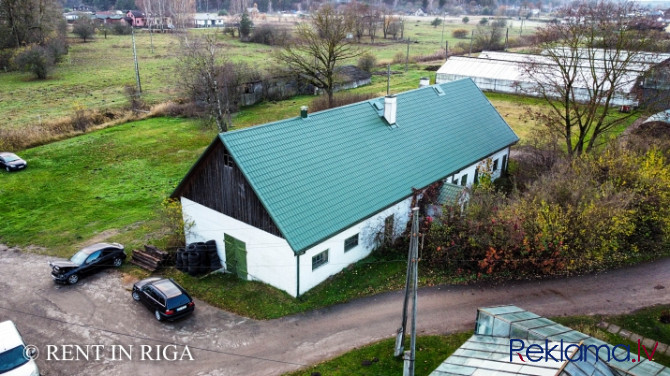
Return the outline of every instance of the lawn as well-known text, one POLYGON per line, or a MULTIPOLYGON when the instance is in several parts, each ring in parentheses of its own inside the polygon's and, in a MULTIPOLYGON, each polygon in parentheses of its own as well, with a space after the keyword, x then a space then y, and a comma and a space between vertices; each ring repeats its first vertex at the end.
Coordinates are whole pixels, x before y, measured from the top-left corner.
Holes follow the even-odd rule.
MULTIPOLYGON (((313 366, 307 367, 299 371, 288 373, 284 376, 306 376, 313 375, 317 372, 324 376, 353 375, 402 375, 402 361, 392 356, 393 352, 395 339, 388 339, 361 348, 355 349, 338 357, 313 366)), ((658 319, 661 312, 670 309, 669 305, 645 308, 627 315, 609 316, 581 316, 552 318, 552 320, 614 345, 622 344, 631 346, 631 352, 636 352, 637 344, 605 331, 596 326, 602 320, 617 324, 628 330, 646 336, 649 332, 649 337, 666 344, 670 343, 670 324, 659 324, 658 319)), ((416 376, 428 375, 471 336, 473 332, 466 332, 440 336, 417 336, 416 376)), ((663 355, 655 355, 653 360, 665 366, 670 366, 670 357, 663 355)))
POLYGON ((103 233, 112 235, 109 239, 135 246, 147 242, 153 232, 163 228, 158 211, 162 201, 178 183, 215 135, 211 131, 202 131, 194 120, 156 118, 105 129, 51 144, 26 150, 20 154, 30 163, 24 172, 0 174, 0 208, 4 225, 0 227, 0 242, 20 246, 34 245, 48 248, 48 254, 64 256, 71 254, 76 244, 84 244, 103 233))

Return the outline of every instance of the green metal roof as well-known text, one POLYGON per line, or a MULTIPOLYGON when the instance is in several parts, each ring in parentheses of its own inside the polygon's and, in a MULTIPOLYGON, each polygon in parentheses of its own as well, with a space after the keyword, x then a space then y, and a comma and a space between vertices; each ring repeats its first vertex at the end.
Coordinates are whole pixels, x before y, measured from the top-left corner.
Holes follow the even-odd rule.
POLYGON ((383 108, 383 97, 311 114, 305 119, 298 117, 232 132, 222 133, 220 137, 293 250, 300 252, 411 195, 413 188, 422 188, 516 142, 518 138, 483 94, 469 78, 397 94, 397 124, 391 127, 380 115, 379 108, 383 108))

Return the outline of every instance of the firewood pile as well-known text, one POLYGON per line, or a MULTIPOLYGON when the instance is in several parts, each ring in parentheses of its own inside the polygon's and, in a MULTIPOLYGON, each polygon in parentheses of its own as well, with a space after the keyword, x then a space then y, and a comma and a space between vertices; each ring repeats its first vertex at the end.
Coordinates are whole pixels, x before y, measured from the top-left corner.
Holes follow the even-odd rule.
POLYGON ((150 245, 144 245, 144 251, 138 250, 133 250, 132 257, 130 261, 131 263, 141 267, 142 268, 149 271, 155 271, 162 266, 166 264, 169 256, 168 252, 159 249, 154 246, 150 245))

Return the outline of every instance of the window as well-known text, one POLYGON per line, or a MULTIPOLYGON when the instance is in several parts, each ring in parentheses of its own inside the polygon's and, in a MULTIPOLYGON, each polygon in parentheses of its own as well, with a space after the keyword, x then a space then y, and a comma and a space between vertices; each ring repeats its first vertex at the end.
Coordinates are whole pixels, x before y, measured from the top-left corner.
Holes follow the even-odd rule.
POLYGON ((507 156, 508 155, 504 155, 502 159, 502 163, 501 168, 504 173, 506 170, 507 156))
POLYGON ((350 250, 358 245, 358 242, 359 234, 357 234, 353 236, 346 239, 345 238, 344 247, 344 251, 346 252, 350 250))
POLYGON ((322 265, 328 262, 328 250, 326 250, 312 257, 312 270, 316 269, 322 265))
POLYGON ((498 164, 499 160, 497 158, 495 161, 494 159, 493 166, 493 172, 494 172, 498 170, 498 164))
POLYGON ((462 186, 466 186, 467 182, 467 174, 464 174, 461 178, 461 180, 460 185, 462 186))
POLYGON ((478 184, 479 171, 479 167, 476 167, 475 171, 474 180, 474 184, 478 184))

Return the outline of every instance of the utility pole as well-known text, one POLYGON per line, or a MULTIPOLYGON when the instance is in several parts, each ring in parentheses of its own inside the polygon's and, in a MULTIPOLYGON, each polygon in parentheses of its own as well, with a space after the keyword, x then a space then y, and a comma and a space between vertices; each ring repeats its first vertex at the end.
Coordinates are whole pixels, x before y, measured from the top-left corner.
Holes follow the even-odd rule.
POLYGON ((386 95, 389 96, 390 94, 390 79, 391 73, 390 68, 390 64, 388 64, 387 67, 387 91, 386 95))
POLYGON ((405 297, 403 307, 403 315, 402 324, 397 333, 395 350, 394 354, 396 357, 403 353, 404 347, 404 335, 406 331, 407 317, 407 309, 409 301, 410 291, 411 289, 412 301, 410 347, 409 351, 404 352, 404 367, 403 376, 414 376, 415 372, 416 330, 418 275, 418 260, 419 213, 419 208, 412 208, 412 225, 410 243, 408 255, 407 276, 406 280, 405 297))
POLYGON ((407 42, 407 50, 406 55, 405 68, 405 72, 409 71, 408 70, 409 51, 410 44, 410 40, 408 37, 407 42))
POLYGON ((474 28, 471 33, 471 38, 469 52, 468 56, 469 58, 472 52, 472 47, 474 36, 474 28))
POLYGON ((142 92, 140 79, 138 61, 136 50, 135 38, 134 31, 134 27, 131 27, 132 40, 133 52, 134 62, 136 77, 136 83, 139 94, 143 93, 142 92))

